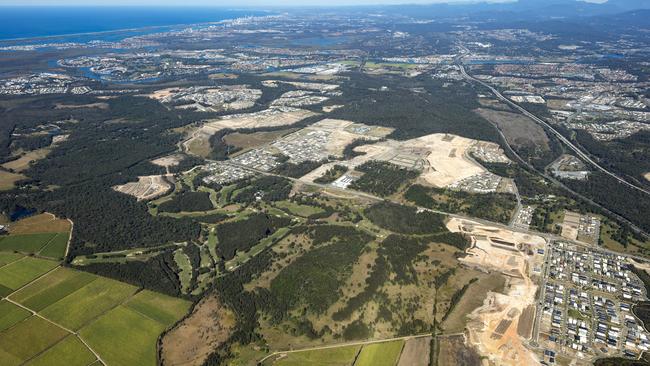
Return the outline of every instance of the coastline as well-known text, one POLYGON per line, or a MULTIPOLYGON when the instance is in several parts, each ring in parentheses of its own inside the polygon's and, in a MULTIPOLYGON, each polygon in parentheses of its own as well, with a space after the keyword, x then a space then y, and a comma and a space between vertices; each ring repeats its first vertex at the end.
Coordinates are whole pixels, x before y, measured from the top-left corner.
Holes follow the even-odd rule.
MULTIPOLYGON (((72 42, 65 38, 78 37, 89 37, 98 36, 117 35, 128 32, 143 32, 137 36, 153 33, 157 31, 172 31, 174 28, 196 26, 210 26, 226 24, 237 21, 250 18, 278 15, 270 10, 258 9, 254 10, 230 9, 223 9, 223 13, 240 13, 249 12, 251 15, 237 14, 232 14, 234 17, 226 17, 222 19, 211 21, 184 22, 156 25, 148 25, 96 31, 84 32, 77 32, 56 34, 6 38, 0 38, 0 46, 18 45, 22 45, 26 42, 34 42, 58 40, 62 42, 72 42)), ((112 7, 112 9, 119 9, 119 7, 112 7)), ((0 6, 0 10, 5 7, 0 6)), ((127 38, 132 35, 123 37, 127 38)), ((93 40, 83 41, 88 42, 93 40)))

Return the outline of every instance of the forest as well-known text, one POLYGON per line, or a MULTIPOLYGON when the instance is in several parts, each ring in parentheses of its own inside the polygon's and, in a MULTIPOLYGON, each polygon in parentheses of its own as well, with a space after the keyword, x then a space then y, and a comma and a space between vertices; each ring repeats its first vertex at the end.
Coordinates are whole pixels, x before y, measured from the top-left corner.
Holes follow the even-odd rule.
POLYGON ((382 202, 373 205, 366 209, 364 213, 372 222, 381 227, 397 233, 408 234, 433 234, 441 232, 446 232, 447 230, 444 224, 444 216, 428 211, 420 212, 414 207, 400 205, 388 202, 382 202))
POLYGON ((227 260, 233 259, 237 251, 246 251, 250 249, 262 239, 271 235, 278 229, 290 224, 290 219, 273 216, 262 213, 258 213, 241 220, 231 221, 223 223, 217 226, 216 232, 219 243, 217 247, 217 253, 222 259, 227 260))
POLYGON ((458 213, 502 223, 509 222, 516 206, 516 198, 513 194, 495 193, 476 194, 460 191, 455 191, 431 187, 425 187, 421 185, 413 185, 405 192, 404 197, 408 200, 419 206, 451 213, 458 213))
POLYGON ((413 179, 417 178, 419 172, 400 167, 391 163, 379 161, 369 161, 356 167, 355 170, 365 173, 361 177, 353 182, 350 186, 350 188, 363 191, 381 196, 387 196, 397 192, 404 184, 413 179))

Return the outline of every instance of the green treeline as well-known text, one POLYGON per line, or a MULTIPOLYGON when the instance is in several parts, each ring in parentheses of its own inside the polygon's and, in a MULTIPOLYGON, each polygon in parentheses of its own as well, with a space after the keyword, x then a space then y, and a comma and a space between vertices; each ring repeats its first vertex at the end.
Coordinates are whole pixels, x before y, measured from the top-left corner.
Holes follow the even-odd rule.
POLYGON ((378 161, 370 161, 356 167, 355 170, 365 173, 361 177, 353 182, 350 186, 350 188, 367 192, 381 196, 388 196, 398 191, 398 189, 410 180, 417 178, 418 172, 400 167, 391 163, 378 161))
POLYGON ((289 225, 291 221, 287 218, 282 218, 261 213, 257 213, 242 220, 232 221, 223 223, 217 226, 216 233, 220 243, 217 247, 217 253, 223 260, 229 260, 235 257, 237 251, 246 251, 250 249, 262 239, 271 235, 278 229, 289 225))
POLYGON ((200 192, 186 191, 175 195, 171 200, 168 200, 158 205, 158 210, 162 212, 169 212, 173 213, 199 211, 207 211, 214 208, 210 200, 208 192, 200 192))
POLYGON ((419 212, 415 207, 404 206, 388 202, 380 202, 366 209, 364 213, 372 222, 381 227, 402 234, 432 234, 442 232, 446 232, 447 230, 444 224, 444 216, 428 211, 419 212))
POLYGON ((349 170, 346 166, 336 164, 325 172, 322 176, 315 179, 314 181, 315 183, 324 184, 332 183, 339 178, 349 170))
POLYGON ((513 194, 497 193, 476 194, 460 191, 456 191, 431 187, 426 187, 419 185, 412 185, 406 192, 404 197, 408 200, 419 206, 451 213, 460 213, 471 216, 498 222, 507 223, 511 218, 511 216, 516 206, 516 198, 513 194))
POLYGON ((288 179, 274 176, 264 176, 259 178, 243 180, 237 184, 233 192, 237 192, 232 196, 226 198, 230 201, 240 203, 250 203, 255 202, 258 197, 264 201, 278 201, 287 199, 292 188, 292 183, 288 179))

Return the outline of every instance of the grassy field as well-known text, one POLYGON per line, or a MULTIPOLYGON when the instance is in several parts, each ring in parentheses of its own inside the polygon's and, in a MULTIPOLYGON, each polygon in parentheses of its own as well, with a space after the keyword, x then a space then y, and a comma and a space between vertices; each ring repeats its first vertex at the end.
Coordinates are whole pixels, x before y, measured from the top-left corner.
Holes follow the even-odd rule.
POLYGON ((288 129, 282 130, 265 132, 243 133, 236 132, 224 136, 223 140, 229 145, 245 149, 247 149, 263 145, 274 141, 279 138, 296 130, 297 129, 288 129))
POLYGON ((12 234, 22 234, 45 233, 50 233, 69 232, 71 229, 71 223, 67 220, 57 218, 53 215, 48 213, 43 213, 41 214, 33 215, 12 223, 9 226, 9 232, 12 234))
POLYGON ((110 279, 63 267, 56 268, 57 262, 3 252, 0 258, 7 265, 0 267, 0 282, 4 290, 3 296, 8 295, 11 300, 39 313, 43 317, 31 316, 30 312, 6 300, 0 301, 0 365, 57 365, 86 366, 92 364, 96 358, 77 336, 72 335, 65 329, 79 330, 79 336, 90 344, 109 365, 155 365, 157 339, 161 332, 186 314, 191 306, 190 302, 145 290, 138 292, 136 287, 110 279), (29 283, 41 274, 45 275, 29 283), (21 290, 10 293, 17 288, 21 290))
POLYGON ((0 268, 0 285, 15 290, 34 280, 35 279, 58 266, 57 262, 29 257, 25 257, 21 259, 0 268))
POLYGON ((56 235, 55 233, 40 233, 38 234, 31 234, 11 235, 4 237, 0 240, 0 250, 7 251, 17 251, 27 253, 36 253, 48 244, 56 235))
POLYGON ((277 207, 286 209, 293 214, 298 216, 307 217, 314 214, 321 213, 325 210, 318 207, 303 205, 288 201, 282 201, 274 203, 277 207))
POLYGON ((43 353, 31 360, 25 365, 32 366, 46 366, 55 365, 78 366, 87 366, 94 362, 96 358, 92 352, 75 336, 70 335, 43 353))
POLYGON ((7 252, 0 252, 0 267, 1 267, 8 264, 13 262, 23 257, 23 255, 17 253, 7 252))
POLYGON ((26 178, 26 176, 19 174, 8 172, 0 169, 0 191, 5 190, 9 190, 15 187, 16 182, 26 178))
POLYGON ((11 169, 17 172, 21 172, 27 169, 33 161, 36 161, 42 159, 48 155, 50 151, 50 148, 40 148, 42 149, 33 150, 26 153, 19 158, 8 162, 1 165, 6 169, 11 169))
POLYGON ((363 347, 355 364, 355 366, 394 366, 399 358, 404 342, 405 341, 397 341, 380 343, 370 344, 363 347))
POLYGON ((192 266, 188 256, 184 253, 182 249, 177 249, 174 253, 174 259, 180 271, 178 275, 183 293, 187 293, 190 289, 193 272, 192 266))
POLYGON ((100 354, 103 360, 109 365, 156 365, 156 344, 158 336, 166 327, 162 324, 124 306, 118 306, 100 317, 89 325, 80 330, 80 334, 93 349, 100 354))
POLYGON ((0 333, 0 365, 7 366, 19 365, 47 349, 63 338, 68 334, 66 331, 47 321, 35 316, 31 317, 0 333))
POLYGON ((55 237, 51 239, 49 243, 44 247, 40 251, 38 254, 42 256, 60 260, 62 260, 64 257, 69 237, 69 233, 57 233, 55 237))
POLYGON ((139 292, 126 302, 125 306, 158 322, 165 326, 170 326, 186 314, 189 310, 191 303, 187 301, 146 290, 139 292))
POLYGON ((90 283, 98 278, 94 275, 65 268, 59 268, 46 276, 37 280, 33 283, 10 296, 11 299, 35 311, 40 311, 53 304, 90 283))
POLYGON ((136 292, 137 288, 133 286, 120 282, 100 277, 85 286, 53 304, 44 309, 40 314, 70 329, 79 329, 88 322, 93 319, 119 304, 136 292))
POLYGON ((292 366, 315 365, 328 366, 351 365, 360 349, 360 346, 345 346, 341 347, 318 350, 290 353, 284 357, 276 360, 272 365, 283 366, 292 366))
POLYGON ((9 328, 15 324, 29 317, 31 314, 26 310, 5 300, 0 300, 0 331, 2 331, 9 328))

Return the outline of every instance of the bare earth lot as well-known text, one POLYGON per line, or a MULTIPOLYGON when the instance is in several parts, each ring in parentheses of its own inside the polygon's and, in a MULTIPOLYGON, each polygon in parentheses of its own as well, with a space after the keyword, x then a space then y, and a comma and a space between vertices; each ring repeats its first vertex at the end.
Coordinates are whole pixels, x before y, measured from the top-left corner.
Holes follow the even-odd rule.
POLYGON ((501 111, 497 111, 489 109, 480 108, 475 111, 481 116, 496 125, 503 133, 510 144, 517 146, 540 147, 545 150, 549 150, 549 140, 544 130, 538 125, 528 118, 519 114, 501 111))
POLYGON ((123 185, 113 187, 116 191, 134 196, 139 200, 149 200, 164 194, 172 188, 172 184, 168 180, 172 179, 172 175, 165 176, 157 175, 155 176, 141 176, 137 182, 130 182, 123 185))
POLYGON ((456 335, 452 336, 442 336, 438 338, 438 342, 439 352, 437 366, 454 366, 458 365, 469 366, 480 366, 482 363, 480 356, 476 351, 466 345, 465 336, 463 335, 456 335))
POLYGON ((226 340, 235 324, 234 314, 227 310, 219 301, 216 296, 207 296, 198 303, 192 313, 162 338, 162 364, 167 365, 202 365, 206 358, 218 345, 226 340))
POLYGON ((495 227, 480 224, 472 221, 452 218, 446 225, 451 232, 462 232, 471 236, 474 245, 466 251, 468 255, 459 260, 467 265, 489 270, 495 270, 507 275, 506 293, 489 292, 485 298, 482 306, 476 309, 470 314, 468 326, 469 341, 482 356, 486 356, 493 362, 500 365, 538 365, 539 361, 536 355, 527 348, 520 334, 529 332, 531 318, 529 307, 534 305, 537 286, 531 279, 532 268, 540 265, 544 257, 535 254, 537 249, 545 248, 545 241, 542 237, 515 232, 495 227))
POLYGON ((201 156, 207 157, 210 152, 210 147, 209 140, 212 135, 223 129, 238 129, 268 127, 287 126, 294 124, 303 119, 315 115, 313 112, 300 109, 287 108, 281 109, 269 109, 255 113, 231 115, 220 119, 209 121, 204 124, 192 133, 191 137, 183 143, 183 148, 190 153, 201 156))
POLYGON ((398 366, 425 366, 429 365, 430 353, 430 347, 431 337, 419 337, 421 338, 410 339, 405 342, 398 364, 398 366))

